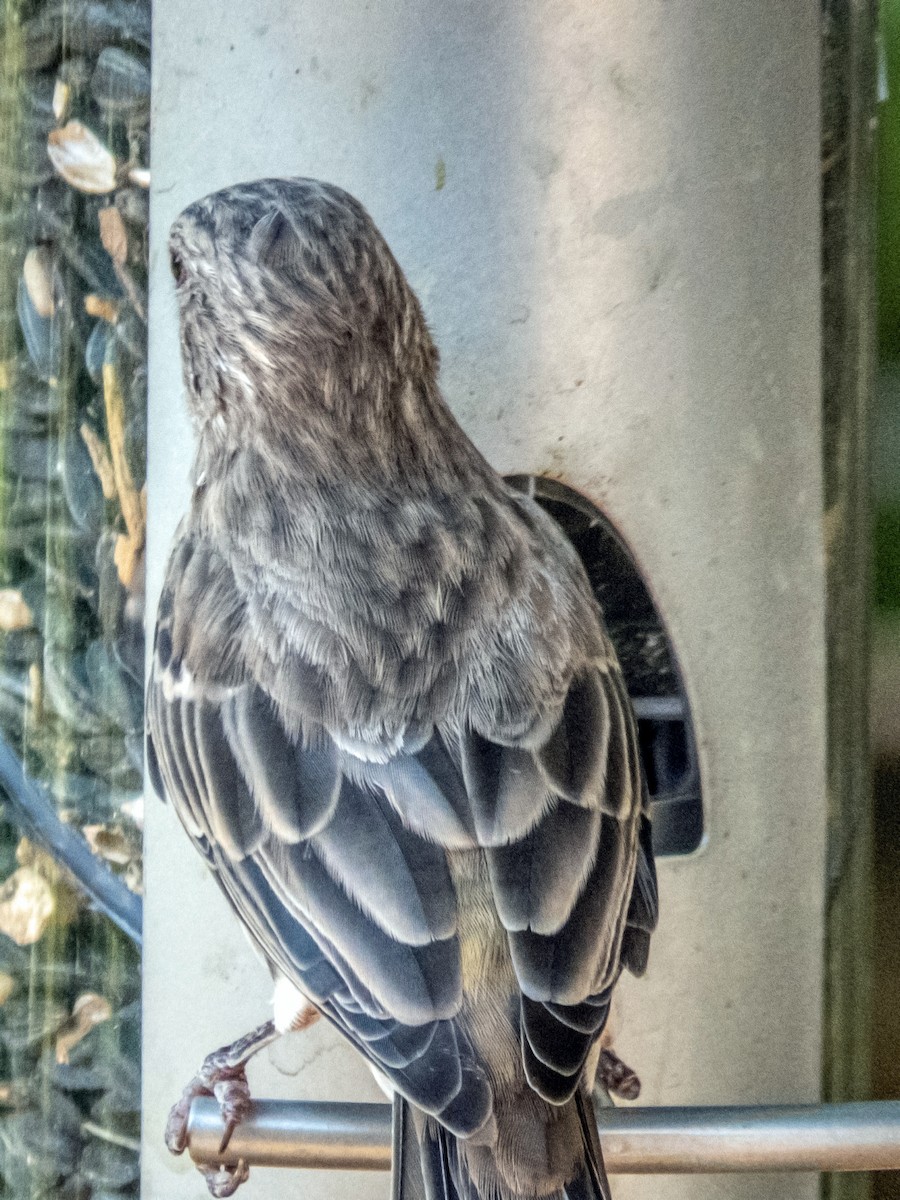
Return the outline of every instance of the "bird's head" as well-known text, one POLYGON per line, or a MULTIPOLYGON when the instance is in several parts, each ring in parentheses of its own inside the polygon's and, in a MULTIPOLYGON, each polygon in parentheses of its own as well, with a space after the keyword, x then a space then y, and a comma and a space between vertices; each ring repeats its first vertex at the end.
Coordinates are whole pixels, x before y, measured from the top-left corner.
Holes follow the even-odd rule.
POLYGON ((338 187, 307 179, 269 179, 226 188, 192 204, 175 220, 169 240, 170 261, 180 309, 183 368, 191 408, 200 430, 230 444, 246 436, 252 425, 268 418, 284 433, 306 421, 359 422, 370 427, 403 402, 404 393, 434 387, 438 356, 418 302, 380 232, 359 202, 338 187))

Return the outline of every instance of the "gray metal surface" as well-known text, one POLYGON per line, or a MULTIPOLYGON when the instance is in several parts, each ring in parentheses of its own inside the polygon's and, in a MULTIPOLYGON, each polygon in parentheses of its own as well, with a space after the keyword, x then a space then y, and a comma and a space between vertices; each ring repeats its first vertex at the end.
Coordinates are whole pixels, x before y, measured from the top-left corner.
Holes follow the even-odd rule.
MULTIPOLYGON (((625 983, 617 1017, 617 1049, 642 1077, 644 1102, 686 1105, 815 1101, 820 1079, 825 808, 819 343, 819 4, 748 4, 743 0, 521 0, 498 3, 439 0, 222 0, 214 7, 155 0, 148 602, 155 609, 168 542, 187 499, 191 438, 182 398, 175 312, 164 246, 168 224, 185 204, 215 187, 268 173, 317 175, 348 187, 369 207, 422 299, 441 352, 446 397, 480 447, 502 472, 553 474, 605 507, 635 551, 670 626, 697 722, 709 839, 697 855, 660 868, 662 915, 646 980, 625 983)), ((144 1186, 145 1200, 195 1200, 203 1188, 187 1160, 168 1157, 161 1143, 166 1111, 205 1054, 268 1016, 271 985, 168 808, 148 799, 146 824, 144 1186)), ((268 1051, 250 1069, 255 1095, 274 1099, 379 1099, 366 1069, 324 1024, 268 1051)), ((615 1200, 813 1200, 815 1179, 617 1180, 615 1200)), ((291 1173, 259 1171, 241 1192, 245 1200, 296 1196, 291 1173)), ((346 1197, 349 1183, 333 1172, 303 1176, 304 1200, 346 1197)), ((387 1179, 374 1173, 351 1180, 356 1200, 387 1196, 387 1179)))
POLYGON ((392 1110, 389 1104, 313 1103, 259 1101, 255 1103, 250 1117, 237 1127, 226 1150, 220 1154, 219 1148, 224 1130, 218 1103, 213 1099, 201 1098, 193 1102, 190 1113, 188 1150, 194 1162, 236 1165, 242 1158, 247 1165, 323 1169, 388 1170, 391 1164, 392 1110))
MULTIPOLYGON (((603 1108, 596 1113, 607 1170, 615 1174, 680 1174, 826 1170, 836 1172, 900 1169, 900 1101, 803 1106, 603 1108)), ((224 1155, 218 1152, 223 1129, 217 1101, 201 1098, 192 1107, 189 1128, 189 1150, 195 1162, 236 1164, 241 1158, 247 1165, 302 1168, 325 1167, 366 1170, 388 1170, 391 1164, 391 1108, 387 1105, 340 1105, 258 1102, 247 1121, 237 1128, 224 1155)))

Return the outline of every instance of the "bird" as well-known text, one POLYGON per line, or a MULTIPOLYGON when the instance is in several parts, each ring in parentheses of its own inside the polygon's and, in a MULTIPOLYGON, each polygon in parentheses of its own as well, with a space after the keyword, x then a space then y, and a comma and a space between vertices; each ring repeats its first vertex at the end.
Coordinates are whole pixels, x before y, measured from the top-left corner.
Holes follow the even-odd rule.
MULTIPOLYGON (((643 974, 659 910, 648 807, 636 726, 621 668, 581 561, 554 518, 492 469, 453 416, 439 386, 439 355, 420 303, 381 233, 359 200, 333 184, 300 177, 231 185, 192 204, 173 222, 168 245, 179 314, 183 376, 196 442, 191 501, 174 538, 159 604, 147 698, 147 766, 156 791, 168 800, 275 980, 275 1018, 225 1052, 210 1057, 169 1120, 169 1149, 184 1149, 188 1101, 202 1092, 219 1096, 229 1135, 248 1107, 245 1060, 284 1028, 324 1017, 359 1050, 395 1101, 394 1197, 406 1200, 610 1200, 590 1095, 591 1078, 614 987, 624 969, 643 974)), ((204 1166, 213 1195, 230 1195, 247 1170, 204 1166)))

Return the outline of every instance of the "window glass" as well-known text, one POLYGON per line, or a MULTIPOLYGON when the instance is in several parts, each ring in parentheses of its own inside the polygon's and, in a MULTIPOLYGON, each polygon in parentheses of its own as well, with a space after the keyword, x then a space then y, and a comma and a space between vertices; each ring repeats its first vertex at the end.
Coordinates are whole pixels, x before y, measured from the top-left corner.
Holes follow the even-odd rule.
POLYGON ((150 16, 148 3, 101 0, 87 4, 10 2, 0 14, 0 665, 0 1197, 81 1199, 138 1194, 140 966, 146 382, 146 326, 150 16))

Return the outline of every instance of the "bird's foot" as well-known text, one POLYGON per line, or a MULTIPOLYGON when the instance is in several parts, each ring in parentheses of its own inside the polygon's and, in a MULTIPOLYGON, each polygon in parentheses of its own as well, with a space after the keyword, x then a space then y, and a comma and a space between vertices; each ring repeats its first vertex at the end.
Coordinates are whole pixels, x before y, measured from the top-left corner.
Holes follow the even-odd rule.
MULTIPOLYGON (((197 1073, 185 1088, 180 1099, 171 1109, 166 1126, 165 1139, 167 1147, 174 1155, 182 1154, 187 1145, 188 1122, 192 1102, 200 1096, 211 1096, 218 1100, 225 1128, 218 1151, 224 1153, 235 1129, 249 1112, 251 1097, 245 1069, 250 1057, 279 1036, 272 1021, 268 1021, 239 1040, 208 1055, 197 1073)), ((198 1168, 205 1177, 210 1194, 218 1200, 231 1196, 249 1176, 248 1168, 241 1159, 236 1166, 198 1164, 198 1168)))
POLYGON ((204 1176, 210 1195, 217 1200, 225 1200, 233 1195, 239 1186, 249 1178, 250 1171, 241 1158, 235 1166, 222 1165, 216 1169, 203 1165, 198 1168, 204 1176))
POLYGON ((637 1099, 640 1093, 641 1085, 638 1075, 611 1050, 606 1047, 601 1051, 597 1074, 597 1082, 611 1094, 630 1101, 637 1099))

